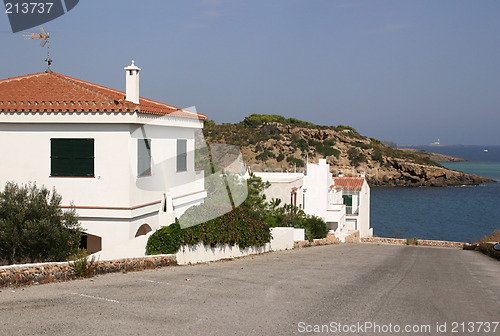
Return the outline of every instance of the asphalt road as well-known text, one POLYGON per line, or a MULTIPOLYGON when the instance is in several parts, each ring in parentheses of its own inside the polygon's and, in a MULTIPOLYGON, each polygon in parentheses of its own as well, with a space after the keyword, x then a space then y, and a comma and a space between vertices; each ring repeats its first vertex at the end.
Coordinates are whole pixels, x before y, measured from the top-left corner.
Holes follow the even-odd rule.
POLYGON ((477 252, 446 248, 360 244, 345 244, 278 252, 230 261, 121 274, 112 274, 81 280, 12 289, 0 289, 0 335, 259 335, 308 335, 315 331, 323 331, 322 335, 376 335, 403 334, 394 331, 413 331, 411 335, 500 335, 500 325, 493 333, 494 322, 500 322, 500 263, 477 252), (488 333, 486 325, 472 322, 490 322, 488 333))

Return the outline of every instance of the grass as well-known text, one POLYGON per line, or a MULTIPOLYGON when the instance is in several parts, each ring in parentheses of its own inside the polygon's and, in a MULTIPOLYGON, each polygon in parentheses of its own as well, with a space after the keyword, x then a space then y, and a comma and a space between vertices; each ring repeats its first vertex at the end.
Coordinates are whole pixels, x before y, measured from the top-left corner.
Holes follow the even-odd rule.
POLYGON ((78 253, 73 256, 73 261, 69 262, 69 264, 73 271, 76 276, 86 278, 94 276, 96 272, 97 264, 94 256, 89 257, 86 250, 81 249, 78 253))
POLYGON ((500 242, 500 230, 497 230, 493 232, 493 233, 482 238, 475 244, 471 245, 471 250, 472 248, 500 261, 500 251, 493 249, 494 244, 500 242))
POLYGON ((406 240, 406 245, 418 245, 418 238, 409 238, 407 239, 406 240))

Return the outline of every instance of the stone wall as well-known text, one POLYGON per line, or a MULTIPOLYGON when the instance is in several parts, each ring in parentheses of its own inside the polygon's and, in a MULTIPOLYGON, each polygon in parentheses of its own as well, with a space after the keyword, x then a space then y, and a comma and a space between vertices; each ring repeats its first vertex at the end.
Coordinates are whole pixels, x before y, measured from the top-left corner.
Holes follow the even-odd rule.
MULTIPOLYGON (((45 283, 57 281, 73 279, 77 278, 74 271, 67 261, 59 263, 54 263, 32 264, 4 266, 0 267, 0 287, 26 285, 38 283, 45 283)), ((160 255, 158 256, 150 256, 142 258, 135 258, 106 261, 96 261, 96 274, 100 274, 125 271, 133 271, 174 265, 178 265, 175 255, 160 255)))
MULTIPOLYGON (((416 242, 416 245, 425 246, 444 247, 463 248, 465 243, 463 242, 453 242, 449 241, 429 240, 417 239, 411 242, 416 242)), ((386 238, 380 237, 367 237, 361 238, 361 242, 372 243, 386 244, 407 245, 407 239, 386 238)))
POLYGON ((300 248, 314 246, 328 245, 335 244, 339 244, 341 243, 339 239, 333 234, 328 234, 326 238, 320 239, 315 239, 311 242, 306 240, 299 241, 295 241, 294 244, 294 248, 300 248))

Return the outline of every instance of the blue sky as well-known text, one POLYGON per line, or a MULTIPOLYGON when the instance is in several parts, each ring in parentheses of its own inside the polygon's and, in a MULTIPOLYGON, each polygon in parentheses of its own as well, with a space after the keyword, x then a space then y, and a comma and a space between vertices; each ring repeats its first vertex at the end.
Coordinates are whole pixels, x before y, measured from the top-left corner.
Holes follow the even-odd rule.
MULTIPOLYGON (((425 144, 441 139, 442 143, 481 144, 500 145, 500 1, 492 0, 404 0, 149 0, 137 1, 115 0, 82 0, 71 12, 43 26, 51 33, 53 71, 124 91, 124 68, 134 59, 141 68, 141 96, 183 107, 196 105, 199 111, 217 122, 238 122, 251 113, 279 114, 326 125, 350 125, 366 136, 403 143, 425 144)), ((21 34, 11 34, 6 14, 0 13, 0 79, 44 71, 45 50, 34 41, 24 40, 21 34)))

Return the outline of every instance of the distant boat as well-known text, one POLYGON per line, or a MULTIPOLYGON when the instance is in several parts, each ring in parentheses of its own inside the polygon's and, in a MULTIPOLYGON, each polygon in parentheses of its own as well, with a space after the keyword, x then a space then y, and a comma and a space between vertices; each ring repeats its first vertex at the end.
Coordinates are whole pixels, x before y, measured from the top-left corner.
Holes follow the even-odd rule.
POLYGON ((489 150, 488 149, 484 149, 483 152, 488 152, 489 150))
POLYGON ((442 145, 440 143, 440 139, 437 140, 437 141, 430 144, 431 145, 437 145, 435 146, 440 145, 442 145))

